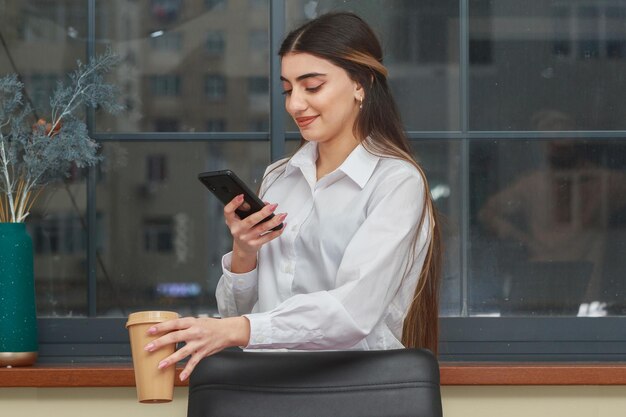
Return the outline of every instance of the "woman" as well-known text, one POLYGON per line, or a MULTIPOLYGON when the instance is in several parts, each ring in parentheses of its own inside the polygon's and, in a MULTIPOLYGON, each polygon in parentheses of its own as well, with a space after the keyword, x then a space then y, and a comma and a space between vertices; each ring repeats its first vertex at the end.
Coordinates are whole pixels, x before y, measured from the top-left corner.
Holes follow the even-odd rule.
POLYGON ((223 319, 185 318, 157 325, 150 330, 154 334, 168 333, 147 346, 146 350, 154 350, 167 343, 185 341, 186 345, 158 365, 163 368, 192 355, 180 377, 186 379, 200 359, 233 345, 252 349, 389 349, 405 347, 424 347, 437 351, 437 314, 441 251, 438 224, 424 173, 413 158, 387 83, 387 72, 382 63, 382 49, 372 30, 363 20, 351 13, 332 13, 320 17, 291 32, 284 41, 279 53, 282 59, 281 71, 286 109, 297 124, 303 137, 302 145, 292 158, 272 164, 266 172, 259 194, 269 203, 263 210, 241 221, 234 211, 244 201, 239 195, 224 208, 225 220, 233 236, 233 251, 223 258, 224 273, 217 287, 218 306, 223 319), (258 223, 279 207, 283 211, 268 222, 258 223), (269 231, 282 222, 286 223, 281 230, 269 231))

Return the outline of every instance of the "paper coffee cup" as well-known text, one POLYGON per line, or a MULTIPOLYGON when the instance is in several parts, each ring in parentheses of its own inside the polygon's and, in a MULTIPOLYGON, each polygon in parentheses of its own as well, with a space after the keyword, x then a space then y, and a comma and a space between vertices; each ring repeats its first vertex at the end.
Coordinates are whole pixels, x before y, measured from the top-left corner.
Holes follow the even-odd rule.
POLYGON ((180 317, 176 312, 164 311, 143 311, 130 314, 126 326, 129 332, 138 400, 142 403, 160 403, 172 401, 175 375, 175 366, 170 366, 162 370, 158 369, 158 364, 175 351, 175 344, 165 346, 153 352, 149 352, 144 349, 147 344, 161 336, 152 336, 147 333, 148 329, 155 324, 180 317))

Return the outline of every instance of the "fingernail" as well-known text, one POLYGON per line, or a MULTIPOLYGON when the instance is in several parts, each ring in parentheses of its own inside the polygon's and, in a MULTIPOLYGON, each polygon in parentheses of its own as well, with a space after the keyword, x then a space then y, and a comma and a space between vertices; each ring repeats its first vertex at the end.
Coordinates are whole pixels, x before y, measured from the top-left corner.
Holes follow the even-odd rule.
POLYGON ((184 381, 187 377, 187 374, 184 372, 183 371, 180 375, 180 381, 184 381))
POLYGON ((153 343, 149 343, 149 344, 145 346, 145 350, 148 351, 152 351, 154 349, 154 345, 153 343))
POLYGON ((245 195, 241 194, 237 196, 237 200, 239 201, 243 201, 244 197, 244 196, 245 195))
POLYGON ((280 215, 280 217, 281 221, 285 219, 287 217, 287 213, 284 213, 280 215))
POLYGON ((167 361, 163 360, 165 361, 161 361, 158 365, 158 369, 162 369, 166 367, 167 365, 167 361))
POLYGON ((278 205, 279 204, 275 203, 271 205, 270 206, 270 210, 271 212, 275 211, 278 205))
POLYGON ((152 327, 148 329, 148 333, 152 334, 157 332, 157 331, 156 327, 152 327))

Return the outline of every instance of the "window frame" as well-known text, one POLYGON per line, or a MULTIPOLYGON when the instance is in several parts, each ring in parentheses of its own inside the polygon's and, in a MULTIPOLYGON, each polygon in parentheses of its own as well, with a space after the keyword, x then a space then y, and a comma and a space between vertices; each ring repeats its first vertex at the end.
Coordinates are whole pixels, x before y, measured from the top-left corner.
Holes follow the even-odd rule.
MULTIPOLYGON (((452 361, 501 361, 508 362, 531 361, 612 361, 626 361, 626 317, 579 318, 575 317, 507 317, 491 318, 470 316, 467 303, 469 291, 468 273, 469 235, 469 160, 470 142, 475 139, 541 139, 562 138, 611 139, 626 140, 626 131, 529 132, 501 131, 469 131, 469 0, 459 0, 459 87, 459 130, 427 132, 415 131, 406 132, 412 142, 437 139, 458 140, 460 144, 461 214, 459 221, 459 263, 461 274, 459 317, 441 317, 440 359, 452 361)), ((87 296, 88 316, 81 318, 39 318, 40 362, 130 362, 130 351, 124 318, 97 318, 96 301, 97 236, 96 199, 97 168, 91 167, 88 174, 87 207, 88 230, 87 239, 87 296)), ((286 30, 285 0, 268 0, 270 7, 270 117, 270 132, 237 132, 169 133, 149 132, 128 134, 96 132, 94 110, 87 110, 87 124, 91 136, 99 142, 116 141, 176 141, 181 140, 220 141, 237 140, 270 142, 271 159, 275 160, 285 153, 286 142, 300 139, 297 133, 284 131, 285 117, 279 79, 280 63, 277 52, 286 30)), ((95 53, 96 0, 86 0, 88 4, 88 32, 87 57, 93 57, 95 53)))

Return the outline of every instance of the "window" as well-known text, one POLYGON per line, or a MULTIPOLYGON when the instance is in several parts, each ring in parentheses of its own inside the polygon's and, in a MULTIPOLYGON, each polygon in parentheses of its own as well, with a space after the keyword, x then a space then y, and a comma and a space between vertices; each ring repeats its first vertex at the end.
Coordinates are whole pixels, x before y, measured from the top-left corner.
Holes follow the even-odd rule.
POLYGON ((224 55, 225 45, 224 33, 221 31, 208 31, 206 37, 206 50, 209 55, 218 57, 224 55))
POLYGON ((210 100, 215 101, 224 99, 226 95, 226 82, 224 76, 216 74, 205 75, 205 81, 204 88, 205 96, 210 100))
POLYGON ((155 96, 178 96, 180 93, 180 77, 177 75, 154 75, 150 77, 150 83, 151 93, 155 96))
POLYGON ((165 117, 160 117, 155 119, 155 125, 154 130, 157 132, 175 132, 179 130, 179 121, 176 119, 165 117))
POLYGON ((206 131, 209 132, 222 132, 227 130, 226 127, 226 121, 223 119, 211 119, 207 121, 206 127, 206 131))
POLYGON ((36 216, 29 220, 29 226, 34 229, 33 236, 33 246, 36 254, 56 254, 60 253, 69 254, 79 254, 86 249, 86 240, 85 231, 78 216, 67 213, 60 213, 38 218, 36 216))
MULTIPOLYGON (((38 2, 37 7, 29 9, 27 1, 22 7, 25 9, 22 15, 22 21, 19 27, 21 38, 26 41, 63 42, 65 38, 74 39, 84 38, 86 34, 84 22, 86 21, 87 12, 85 3, 80 2, 49 2, 38 2)), ((4 7, 10 8, 11 4, 4 7)), ((18 9, 19 5, 14 8, 18 9)))
POLYGON ((605 4, 586 1, 584 2, 558 3, 552 8, 552 16, 554 31, 553 51, 556 56, 569 57, 581 60, 597 59, 605 57, 613 59, 618 59, 624 57, 624 37, 626 33, 622 23, 626 15, 626 6, 610 3, 605 4))
POLYGON ((173 249, 173 222, 171 218, 152 218, 148 219, 144 219, 143 225, 144 241, 144 250, 147 252, 171 252, 173 249))
POLYGON ((150 9, 153 17, 157 20, 161 22, 170 22, 175 21, 178 17, 181 10, 182 4, 182 0, 151 0, 150 5, 150 9))
POLYGON ((152 183, 159 183, 164 182, 167 178, 167 159, 166 155, 160 154, 158 155, 148 155, 146 159, 146 178, 147 182, 152 183))
MULTIPOLYGON (((626 360, 623 337, 613 330, 624 326, 626 291, 624 177, 626 170, 626 121, 621 106, 626 83, 620 63, 626 54, 625 5, 616 1, 510 0, 437 0, 418 2, 347 1, 284 2, 286 22, 263 13, 273 1, 208 1, 193 6, 179 0, 151 0, 143 5, 149 14, 135 13, 134 2, 77 2, 73 10, 65 0, 8 0, 0 3, 0 25, 6 33, 7 47, 0 50, 0 73, 11 73, 10 58, 16 62, 27 85, 28 97, 38 109, 45 106, 49 92, 78 58, 85 63, 88 31, 95 31, 95 54, 109 45, 123 57, 119 70, 110 74, 122 90, 122 101, 134 104, 114 118, 97 111, 88 120, 90 130, 102 146, 104 176, 92 183, 89 178, 58 184, 43 192, 30 224, 37 261, 38 305, 42 316, 71 327, 69 316, 87 315, 97 329, 108 316, 117 329, 131 307, 176 306, 184 314, 215 314, 214 288, 220 275, 220 257, 233 244, 221 217, 222 205, 193 180, 201 170, 232 168, 254 189, 277 149, 295 149, 300 135, 292 124, 270 124, 270 116, 284 113, 282 99, 269 94, 280 82, 269 63, 277 52, 268 34, 288 30, 325 11, 351 9, 370 22, 383 41, 390 84, 415 153, 425 169, 436 205, 444 216, 445 262, 441 294, 442 360, 626 360), (206 14, 207 26, 199 30, 185 30, 194 12, 206 14), (87 303, 87 287, 97 289, 95 305, 87 303), (87 28, 89 14, 96 14, 96 27, 87 28), (56 59, 41 61, 42 48, 56 59)), ((41 345, 63 350, 63 341, 50 331, 41 345)))

